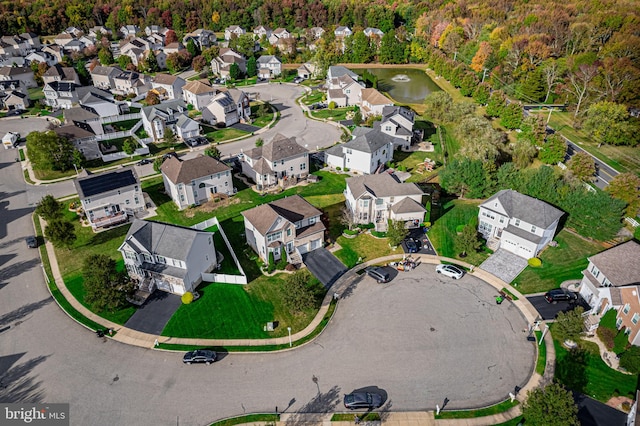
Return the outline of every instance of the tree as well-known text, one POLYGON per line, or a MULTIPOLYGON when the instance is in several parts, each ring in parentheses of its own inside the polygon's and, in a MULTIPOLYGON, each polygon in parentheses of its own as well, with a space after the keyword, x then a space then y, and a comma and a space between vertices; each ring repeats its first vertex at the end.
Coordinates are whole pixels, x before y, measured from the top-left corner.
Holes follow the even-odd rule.
POLYGON ((123 69, 127 69, 128 65, 132 65, 132 61, 130 57, 126 55, 120 55, 117 60, 118 65, 123 69))
POLYGON ((520 169, 524 168, 531 164, 532 161, 535 157, 538 152, 535 146, 530 141, 530 140, 524 137, 519 137, 523 134, 520 133, 512 147, 512 155, 513 163, 520 169))
POLYGON ((568 170, 577 178, 582 181, 590 181, 594 180, 596 171, 595 162, 592 156, 587 153, 583 151, 578 151, 580 152, 575 153, 567 163, 568 170))
POLYGON ((470 67, 472 69, 476 72, 479 73, 483 71, 485 63, 490 56, 492 54, 493 50, 490 44, 485 41, 481 41, 478 50, 472 59, 470 67))
POLYGON ((508 129, 516 129, 520 127, 523 118, 522 105, 516 102, 512 102, 502 109, 502 113, 500 115, 500 124, 508 129))
POLYGON ((487 116, 492 117, 497 117, 501 116, 502 112, 506 107, 506 98, 503 92, 498 90, 499 91, 493 91, 490 96, 487 104, 486 111, 487 116))
POLYGON ((162 165, 164 160, 162 156, 158 157, 156 157, 153 162, 153 168, 156 173, 160 173, 162 165))
POLYGON ((567 339, 575 341, 578 340, 584 329, 584 320, 582 316, 585 309, 579 306, 574 309, 567 312, 561 312, 557 314, 556 321, 554 324, 554 332, 559 338, 563 340, 567 339))
POLYGON ((144 63, 144 67, 147 71, 152 73, 155 72, 159 71, 160 68, 156 58, 155 53, 151 50, 149 50, 145 58, 144 63))
POLYGON ((220 159, 221 155, 221 153, 218 148, 214 146, 211 146, 204 150, 204 155, 217 159, 220 159))
POLYGON ((195 72, 200 72, 205 69, 207 65, 207 61, 206 60, 202 55, 198 55, 193 58, 192 62, 192 66, 195 72))
POLYGON ((640 347, 636 346, 632 346, 623 352, 620 356, 620 366, 628 371, 633 374, 640 374, 640 347))
POLYGON ((323 295, 324 291, 323 287, 319 284, 318 280, 311 276, 307 269, 303 269, 293 274, 287 275, 281 288, 281 295, 283 303, 292 311, 299 312, 315 308, 323 295))
POLYGON ((236 63, 232 63, 229 69, 229 75, 232 81, 237 79, 240 77, 241 73, 241 71, 238 64, 236 63))
POLYGON ((178 42, 177 34, 175 33, 177 32, 172 29, 169 29, 165 34, 165 45, 167 45, 173 43, 178 42))
POLYGON ((149 91, 148 90, 147 95, 145 98, 145 102, 148 106, 160 104, 161 103, 160 99, 158 95, 155 91, 149 91))
POLYGON ((123 146, 123 151, 128 155, 133 155, 138 146, 137 142, 132 138, 128 138, 124 141, 123 146))
POLYGON ((397 64, 405 62, 405 43, 400 41, 396 38, 396 34, 395 30, 387 31, 382 38, 379 49, 379 59, 381 63, 386 64, 390 63, 397 64))
POLYGON ((543 388, 538 387, 530 391, 523 406, 523 416, 526 420, 526 424, 532 426, 580 426, 577 416, 578 409, 574 401, 572 394, 561 385, 557 383, 553 383, 543 388))
POLYGON ((171 127, 165 127, 164 132, 164 141, 169 144, 173 144, 177 143, 176 137, 171 127))
POLYGON ((470 224, 466 224, 463 228, 461 233, 456 234, 454 243, 456 247, 461 254, 462 257, 464 257, 471 252, 475 252, 479 249, 482 244, 478 237, 478 233, 476 227, 470 224))
POLYGON ((631 124, 629 120, 629 114, 626 106, 612 102, 606 101, 591 104, 586 113, 587 117, 584 122, 584 130, 600 144, 627 145, 636 145, 638 142, 637 132, 639 129, 631 124))
POLYGON ((74 147, 66 138, 59 136, 54 131, 39 132, 35 131, 28 134, 26 140, 27 154, 35 169, 44 170, 54 170, 65 171, 73 168, 73 159, 74 147))
POLYGON ((545 164, 556 164, 563 161, 566 155, 567 151, 567 145, 562 137, 556 134, 552 134, 546 138, 546 142, 542 147, 538 154, 538 158, 545 164))
POLYGON ((354 111, 353 120, 353 124, 356 126, 360 126, 362 123, 363 117, 362 119, 362 114, 359 108, 354 111))
POLYGON ((350 54, 351 62, 356 63, 366 63, 370 62, 373 57, 373 50, 370 45, 370 41, 363 31, 357 31, 351 38, 351 47, 350 54))
POLYGON ((200 55, 201 52, 199 48, 195 43, 193 39, 194 38, 189 38, 189 39, 186 46, 187 51, 191 54, 192 57, 196 57, 196 56, 200 55))
POLYGON ((174 52, 167 55, 166 61, 167 69, 172 73, 174 73, 180 70, 181 66, 181 59, 179 53, 174 52))
POLYGON ((598 72, 598 67, 595 65, 582 64, 568 74, 568 85, 566 85, 566 89, 575 96, 576 102, 576 109, 574 115, 575 118, 579 115, 580 109, 583 102, 588 95, 592 81, 596 76, 598 72))
POLYGON ((345 204, 340 211, 340 217, 339 219, 341 224, 347 227, 348 230, 352 230, 352 229, 356 223, 356 218, 355 218, 353 213, 350 208, 346 205, 345 204))
POLYGON ((51 195, 45 195, 41 200, 36 206, 35 213, 43 218, 47 221, 60 218, 62 215, 63 205, 59 202, 51 195))
POLYGON ((443 189, 450 193, 459 195, 462 198, 479 198, 483 196, 488 184, 486 173, 483 167, 483 162, 479 160, 471 160, 466 157, 461 159, 456 159, 449 163, 440 174, 440 183, 443 189))
POLYGON ((545 96, 543 102, 546 103, 549 98, 551 93, 558 84, 560 76, 564 71, 564 67, 562 63, 554 59, 549 59, 543 63, 541 70, 542 75, 546 88, 545 96))
POLYGON ((605 190, 614 198, 624 201, 627 205, 626 210, 625 209, 626 215, 633 218, 640 214, 640 177, 633 173, 629 172, 616 175, 610 182, 605 190))
POLYGON ((98 58, 100 62, 103 66, 106 66, 111 64, 115 61, 114 60, 112 53, 109 48, 103 47, 99 50, 98 54, 98 58))
POLYGON ((258 147, 260 147, 264 145, 264 140, 262 138, 258 138, 255 142, 255 146, 258 147))
POLYGON ((253 77, 257 75, 257 62, 256 57, 252 56, 248 59, 246 68, 247 70, 247 76, 249 77, 253 77))
POLYGON ((535 70, 528 73, 522 82, 520 88, 520 90, 525 101, 532 102, 539 102, 544 98, 545 94, 545 89, 543 79, 541 74, 539 70, 535 70))
POLYGON ((85 291, 85 301, 95 310, 99 312, 107 310, 114 311, 128 305, 127 296, 136 288, 133 284, 123 272, 117 271, 115 260, 104 254, 93 254, 84 259, 82 271, 83 277, 83 284, 85 291))
POLYGON ((404 221, 394 220, 388 220, 388 228, 386 233, 389 244, 394 247, 399 245, 407 236, 409 231, 405 226, 404 221))
POLYGON ((61 218, 55 218, 48 222, 44 232, 45 236, 54 246, 67 248, 71 246, 76 239, 75 230, 73 224, 61 218))

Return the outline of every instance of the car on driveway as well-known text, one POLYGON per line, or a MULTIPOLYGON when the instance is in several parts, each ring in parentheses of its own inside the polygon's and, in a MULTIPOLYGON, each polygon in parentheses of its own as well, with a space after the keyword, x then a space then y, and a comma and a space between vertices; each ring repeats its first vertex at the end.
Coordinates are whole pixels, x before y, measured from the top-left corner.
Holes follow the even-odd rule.
POLYGON ((198 363, 205 363, 208 365, 212 363, 216 360, 216 352, 209 350, 197 350, 191 351, 186 353, 183 358, 183 363, 187 364, 198 363))
POLYGON ((163 161, 166 160, 171 157, 174 157, 179 160, 179 157, 177 153, 175 152, 167 152, 169 153, 165 153, 162 158, 163 158, 163 161))
POLYGON ((25 239, 27 247, 30 248, 37 248, 38 246, 37 240, 35 236, 27 236, 25 239))
POLYGON ((371 409, 378 408, 383 404, 383 399, 381 395, 376 393, 364 392, 353 392, 344 396, 344 407, 351 410, 356 409, 371 409))
POLYGON ((464 274, 463 270, 453 265, 440 264, 436 268, 436 272, 452 278, 455 279, 461 279, 464 274))
POLYGON ((136 163, 136 165, 140 166, 153 163, 153 160, 151 159, 143 159, 136 163))
POLYGON ((304 81, 304 78, 300 77, 296 77, 293 81, 293 83, 298 84, 304 81))
POLYGON ((389 274, 384 268, 380 267, 367 267, 365 270, 367 274, 368 275, 373 278, 379 283, 385 283, 389 282, 390 278, 389 274))
POLYGON ((405 245, 408 253, 417 253, 419 249, 418 244, 413 238, 409 238, 405 240, 405 245))
POLYGON ((577 297, 576 293, 569 291, 565 289, 560 288, 551 290, 545 294, 545 300, 549 303, 556 303, 559 301, 566 301, 573 302, 577 301, 577 297))

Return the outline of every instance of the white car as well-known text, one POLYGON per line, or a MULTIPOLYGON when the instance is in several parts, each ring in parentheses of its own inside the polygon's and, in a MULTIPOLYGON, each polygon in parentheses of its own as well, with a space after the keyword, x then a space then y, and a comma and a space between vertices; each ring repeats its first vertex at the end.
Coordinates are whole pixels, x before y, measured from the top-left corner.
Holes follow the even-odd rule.
POLYGON ((453 265, 449 265, 441 264, 436 267, 436 271, 437 273, 445 275, 454 279, 461 279, 464 274, 464 272, 459 268, 453 265))

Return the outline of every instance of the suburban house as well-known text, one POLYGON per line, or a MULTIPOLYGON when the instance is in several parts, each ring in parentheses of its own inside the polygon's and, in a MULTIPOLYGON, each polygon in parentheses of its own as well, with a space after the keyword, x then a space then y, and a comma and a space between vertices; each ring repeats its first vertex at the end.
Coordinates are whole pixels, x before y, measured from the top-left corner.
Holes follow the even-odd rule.
POLYGON ((25 110, 29 108, 31 104, 31 102, 27 94, 25 94, 19 91, 12 91, 4 95, 0 95, 0 107, 10 110, 25 110))
POLYGON ((337 66, 329 66, 327 73, 327 85, 332 79, 341 77, 345 75, 349 76, 353 79, 357 81, 359 77, 356 73, 343 66, 335 65, 337 66))
POLYGON ((14 80, 18 80, 24 88, 28 88, 37 87, 33 71, 29 67, 11 66, 6 67, 0 67, 0 81, 14 80))
POLYGON ((111 29, 107 27, 98 25, 100 26, 95 26, 89 29, 88 35, 95 37, 98 37, 109 36, 113 33, 111 29))
POLYGON ((129 217, 145 210, 145 202, 138 177, 133 167, 128 167, 93 175, 83 171, 80 176, 73 181, 87 219, 94 230, 100 228, 127 222, 129 217))
POLYGON ((353 34, 352 30, 348 27, 344 26, 338 26, 334 31, 335 36, 337 39, 340 38, 344 38, 352 35, 353 34))
POLYGON ((379 39, 380 39, 384 36, 384 32, 377 28, 372 27, 368 27, 363 30, 363 32, 368 38, 375 37, 379 39))
POLYGON ((373 88, 366 88, 361 90, 360 95, 360 103, 359 103, 362 116, 365 119, 371 116, 382 116, 384 107, 393 106, 395 105, 392 101, 377 90, 373 88))
POLYGON ((625 333, 627 334, 629 343, 636 346, 640 346, 640 293, 640 285, 624 287, 619 289, 621 298, 621 305, 616 318, 616 326, 619 330, 623 328, 625 333))
MULTIPOLYGON (((84 157, 87 160, 101 159, 103 154, 100 148, 100 143, 96 140, 95 135, 91 128, 84 123, 74 123, 72 120, 71 122, 55 128, 53 131, 58 135, 65 138, 70 141, 73 145, 84 157)), ((67 111, 86 111, 79 107, 75 107, 70 109, 65 110, 65 116, 67 111)))
POLYGON ((346 188, 344 192, 347 206, 351 212, 354 222, 360 224, 374 223, 377 231, 386 231, 388 227, 388 220, 403 221, 406 228, 416 228, 423 222, 426 211, 422 200, 424 193, 415 183, 401 183, 394 175, 387 173, 378 174, 352 177, 346 179, 346 188))
POLYGON ((261 205, 243 212, 246 239, 248 244, 260 257, 264 262, 269 262, 269 253, 273 253, 274 260, 277 261, 285 256, 290 264, 299 264, 303 254, 323 247, 324 241, 325 226, 321 221, 322 212, 298 195, 294 195, 261 205))
POLYGON ((67 109, 78 103, 78 95, 76 91, 76 85, 73 83, 54 81, 53 82, 44 84, 43 91, 45 104, 53 108, 58 108, 67 109))
POLYGON ((309 161, 308 150, 297 143, 294 137, 288 138, 281 134, 277 134, 270 142, 241 154, 242 172, 247 176, 255 181, 259 189, 279 184, 284 187, 291 181, 295 182, 301 178, 305 178, 309 172, 309 161))
POLYGON ((214 32, 206 29, 199 28, 192 32, 185 34, 183 38, 183 44, 186 45, 188 44, 189 40, 193 40, 196 45, 201 51, 217 44, 217 38, 214 32))
POLYGON ((254 38, 258 39, 262 39, 264 37, 265 39, 269 39, 269 36, 270 38, 272 32, 270 28, 260 25, 253 29, 254 38))
POLYGON ((129 277, 138 281, 138 298, 144 300, 156 289, 179 295, 189 292, 193 292, 203 280, 202 274, 210 272, 217 266, 217 255, 213 239, 213 233, 164 223, 140 220, 134 220, 122 244, 118 249, 122 255, 129 277))
POLYGON ((354 139, 346 143, 336 145, 326 150, 326 155, 325 160, 328 166, 365 174, 373 174, 393 158, 393 138, 375 129, 368 129, 365 133, 355 137, 354 139))
POLYGON ((65 53, 62 47, 55 44, 50 44, 52 45, 46 45, 42 48, 42 52, 46 54, 48 54, 54 57, 57 63, 58 62, 62 62, 64 58, 65 53))
POLYGON ((108 90, 115 88, 115 77, 121 74, 122 72, 121 68, 110 66, 96 66, 90 73, 94 86, 101 89, 108 90))
POLYGON ((202 120, 211 124, 228 127, 239 122, 243 122, 247 123, 251 121, 250 117, 251 113, 250 101, 246 93, 238 89, 229 89, 223 88, 210 102, 202 111, 202 120))
POLYGON ((318 27, 311 27, 308 31, 308 36, 312 39, 318 39, 322 37, 325 32, 324 28, 318 27))
POLYGON ((208 156, 200 155, 194 158, 182 161, 174 157, 169 158, 162 163, 161 170, 165 191, 181 210, 192 205, 198 205, 213 199, 233 195, 234 191, 232 180, 231 168, 218 160, 208 156))
POLYGON ((318 67, 310 62, 305 62, 297 69, 297 73, 300 78, 306 79, 317 78, 319 70, 318 67))
POLYGON ((478 230, 487 241, 488 245, 493 245, 527 259, 535 257, 551 242, 555 234, 560 219, 565 213, 543 201, 528 196, 513 190, 501 190, 480 205, 478 216, 479 221, 478 230))
POLYGON ((132 94, 138 96, 147 92, 151 89, 151 78, 145 74, 141 74, 137 72, 129 71, 124 71, 114 77, 114 81, 115 87, 111 89, 114 94, 119 94, 125 96, 132 94))
POLYGON ((25 56, 25 60, 29 65, 33 62, 45 63, 49 66, 52 66, 58 63, 57 59, 49 53, 42 51, 35 51, 37 52, 32 52, 25 56))
POLYGON ((65 82, 80 85, 80 80, 78 75, 73 67, 63 67, 59 64, 56 64, 48 69, 42 76, 43 83, 49 83, 55 81, 65 82))
POLYGON ((219 91, 208 84, 207 84, 199 80, 195 80, 187 83, 182 87, 183 98, 186 103, 192 105, 197 110, 202 110, 212 99, 219 91))
POLYGON ((397 106, 386 106, 382 108, 382 119, 378 122, 374 123, 374 128, 378 128, 384 133, 393 137, 394 144, 394 148, 408 149, 411 145, 414 139, 422 140, 422 131, 414 131, 415 113, 409 108, 397 106))
POLYGON ((170 128, 176 136, 185 139, 199 135, 200 130, 197 122, 188 117, 188 113, 185 102, 180 99, 166 102, 156 105, 145 107, 141 110, 143 127, 149 136, 156 142, 162 140, 165 135, 166 128, 170 128))
POLYGON ((242 73, 246 73, 246 59, 240 54, 229 48, 221 48, 218 57, 212 59, 210 64, 212 73, 217 74, 224 78, 229 77, 230 68, 232 64, 236 63, 242 73))
POLYGON ((268 78, 275 77, 280 75, 282 71, 282 63, 276 56, 270 55, 262 55, 257 59, 258 73, 261 78, 268 78))
POLYGON ((134 37, 136 34, 140 32, 140 28, 136 25, 124 25, 120 27, 119 32, 122 38, 134 37))
POLYGON ((186 83, 185 80, 180 77, 164 73, 159 73, 151 80, 152 89, 150 90, 157 94, 160 100, 169 100, 180 99, 182 96, 182 91, 183 87, 186 83))
POLYGON ((235 37, 245 34, 245 30, 239 26, 235 25, 231 25, 225 29, 224 38, 228 41, 235 37))
POLYGON ((638 300, 638 286, 640 286, 640 244, 631 240, 589 257, 587 268, 582 272, 583 276, 579 288, 579 292, 582 297, 591 308, 591 312, 596 318, 586 319, 592 324, 588 328, 595 328, 601 316, 611 308, 619 309, 617 327, 619 328, 624 324, 631 331, 636 331, 636 335, 630 337, 629 341, 635 344, 640 344, 640 336, 637 336, 638 324, 640 317, 640 308, 638 300))
POLYGON ((269 43, 272 45, 276 45, 281 41, 279 40, 287 39, 291 38, 291 34, 284 28, 277 28, 271 32, 271 34, 268 38, 269 43))
POLYGON ((85 110, 92 112, 101 117, 116 116, 128 112, 128 106, 125 102, 119 103, 115 103, 113 95, 109 92, 105 91, 92 86, 84 86, 80 87, 76 87, 79 105, 85 110))
POLYGON ((327 102, 336 102, 336 106, 359 105, 362 97, 362 91, 364 88, 362 84, 348 74, 344 74, 339 77, 335 77, 328 80, 328 91, 327 102), (343 105, 341 102, 347 102, 343 105))

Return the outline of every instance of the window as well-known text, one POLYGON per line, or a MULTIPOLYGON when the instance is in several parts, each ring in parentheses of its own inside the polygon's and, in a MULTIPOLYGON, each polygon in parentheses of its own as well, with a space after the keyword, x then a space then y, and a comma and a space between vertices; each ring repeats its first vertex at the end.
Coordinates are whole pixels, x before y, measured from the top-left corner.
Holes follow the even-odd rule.
POLYGON ((531 230, 532 233, 535 233, 536 231, 536 227, 532 225, 531 230))
POLYGON ((133 252, 128 251, 124 251, 125 257, 126 258, 132 260, 137 260, 137 257, 135 253, 133 252))
POLYGON ((616 321, 616 328, 620 329, 620 328, 622 324, 622 318, 618 318, 616 321))
POLYGON ((306 163, 301 163, 300 166, 300 170, 306 170, 306 163))
POLYGON ((626 316, 629 313, 630 309, 630 304, 626 303, 623 309, 623 312, 626 316))
POLYGON ((502 225, 504 222, 504 217, 501 216, 499 220, 499 221, 502 225))
POLYGON ((128 199, 126 199, 125 202, 125 204, 128 204, 126 205, 130 204, 130 200, 128 199))
POLYGON ((156 260, 159 264, 160 263, 166 264, 167 262, 166 263, 166 258, 162 256, 158 255, 156 255, 156 260))
POLYGON ((228 187, 228 181, 225 181, 225 187, 228 187))
POLYGON ((286 236, 287 234, 287 236, 291 236, 292 233, 291 228, 287 228, 286 236))
POLYGON ((153 257, 145 253, 142 254, 142 255, 145 262, 148 262, 152 263, 153 261, 153 257))
POLYGON ((315 224, 316 222, 316 217, 310 217, 309 220, 309 224, 315 224))
POLYGON ((376 205, 381 206, 379 205, 383 205, 384 201, 382 198, 377 198, 376 201, 376 205))
POLYGON ((515 226, 519 226, 520 225, 520 221, 521 220, 517 219, 515 221, 515 226))
POLYGON ((290 168, 291 173, 292 171, 293 173, 294 168, 292 165, 290 168))
POLYGON ((596 265, 592 265, 590 272, 596 279, 599 275, 599 270, 594 266, 596 265))
POLYGON ((205 187, 205 183, 203 182, 199 184, 198 188, 203 188, 205 187))
POLYGON ((267 235, 267 242, 269 243, 280 240, 282 236, 282 232, 280 231, 267 235))
POLYGON ((635 313, 632 318, 631 320, 634 325, 636 325, 640 319, 640 314, 636 313, 635 313))

